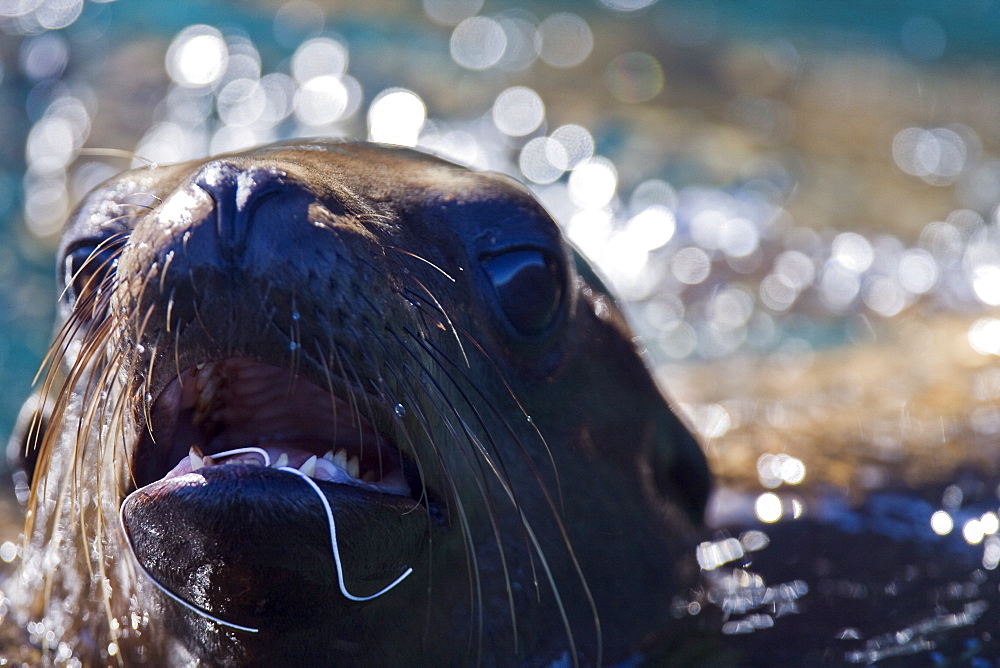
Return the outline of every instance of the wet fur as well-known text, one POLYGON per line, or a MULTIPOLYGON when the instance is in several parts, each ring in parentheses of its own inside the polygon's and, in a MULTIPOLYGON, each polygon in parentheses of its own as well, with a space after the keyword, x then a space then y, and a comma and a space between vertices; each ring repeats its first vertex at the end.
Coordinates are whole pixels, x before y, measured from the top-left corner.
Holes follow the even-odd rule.
MULTIPOLYGON (((292 246, 278 264, 305 265, 310 271, 273 276, 274 285, 255 285, 234 313, 254 326, 218 330, 215 312, 226 300, 178 283, 161 257, 140 250, 141 241, 155 248, 158 236, 139 226, 208 162, 136 170, 95 191, 70 220, 62 253, 96 221, 111 232, 91 261, 119 264, 76 303, 61 302, 61 319, 32 409, 26 412, 14 441, 34 479, 28 504, 25 555, 19 575, 8 586, 18 622, 41 621, 56 640, 32 639, 53 657, 63 641, 86 663, 185 661, 263 663, 319 660, 351 663, 545 665, 560 658, 584 665, 622 659, 641 651, 641 639, 670 625, 669 603, 684 580, 691 531, 698 522, 709 484, 702 454, 663 399, 633 347, 632 335, 602 285, 584 264, 563 248, 570 290, 559 330, 543 341, 518 341, 500 325, 482 290, 470 244, 479 218, 495 218, 494 234, 516 234, 525 221, 556 229, 520 186, 500 176, 477 174, 416 153, 367 145, 291 144, 225 158, 241 168, 265 166, 295 174, 330 214, 318 232, 349 239, 338 252, 352 254, 333 270, 349 289, 330 294, 310 249, 292 246), (189 347, 218 345, 224 353, 244 351, 251 337, 263 337, 274 350, 284 342, 291 376, 308 368, 362 414, 373 414, 371 403, 406 406, 406 415, 381 419, 439 498, 428 504, 427 543, 410 582, 367 606, 357 634, 334 639, 322 616, 301 628, 272 626, 253 636, 217 626, 164 599, 137 570, 116 522, 121 501, 135 486, 129 469, 141 431, 150 423, 152 380, 164 365, 179 373, 189 347)), ((289 544, 290 560, 313 553, 289 544)), ((401 566, 390 558, 386 574, 401 566)))

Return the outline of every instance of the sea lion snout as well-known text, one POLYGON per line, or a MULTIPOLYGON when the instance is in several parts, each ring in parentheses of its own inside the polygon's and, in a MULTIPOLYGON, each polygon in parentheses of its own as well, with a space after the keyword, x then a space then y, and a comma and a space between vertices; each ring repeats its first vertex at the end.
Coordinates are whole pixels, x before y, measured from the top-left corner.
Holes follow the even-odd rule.
POLYGON ((343 359, 318 360, 317 340, 328 346, 364 339, 379 324, 376 314, 365 331, 355 319, 339 316, 361 297, 384 301, 390 298, 356 282, 361 274, 349 259, 377 253, 370 240, 349 234, 346 220, 339 231, 331 226, 340 202, 335 195, 322 195, 289 170, 257 161, 213 160, 194 170, 154 210, 136 220, 118 260, 117 311, 144 316, 119 319, 120 341, 133 372, 141 430, 131 461, 132 480, 142 489, 123 503, 121 519, 137 561, 161 587, 209 614, 273 629, 309 594, 316 598, 308 606, 315 618, 337 617, 358 607, 340 594, 331 559, 332 519, 328 520, 319 499, 341 520, 336 537, 344 552, 346 582, 361 589, 420 561, 420 548, 427 539, 426 490, 411 488, 412 465, 395 443, 394 403, 386 403, 359 362, 345 372, 343 359), (277 539, 270 550, 250 550, 251 545, 269 535, 277 539), (314 490, 282 469, 292 467, 313 479, 314 490), (286 563, 291 549, 305 558, 291 569, 286 563), (231 460, 218 455, 233 450, 248 451, 231 460), (394 564, 396 572, 377 563, 394 564))

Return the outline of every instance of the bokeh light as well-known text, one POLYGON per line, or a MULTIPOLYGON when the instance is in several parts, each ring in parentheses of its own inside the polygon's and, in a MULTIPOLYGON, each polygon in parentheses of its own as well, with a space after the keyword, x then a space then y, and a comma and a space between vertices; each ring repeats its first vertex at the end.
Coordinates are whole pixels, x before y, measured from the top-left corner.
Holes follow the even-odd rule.
POLYGON ((897 133, 892 146, 893 156, 898 166, 906 173, 920 178, 932 185, 944 185, 952 183, 962 172, 965 167, 968 150, 963 137, 953 129, 945 128, 924 129, 911 127, 897 133))
POLYGON ((173 40, 166 54, 166 68, 172 79, 180 85, 187 87, 198 87, 212 85, 220 79, 228 64, 228 48, 220 31, 213 27, 205 25, 195 25, 184 29, 173 40))
POLYGON ((325 75, 312 78, 307 81, 299 88, 295 100, 295 114, 297 119, 306 126, 325 126, 336 122, 342 118, 348 110, 350 102, 350 92, 339 76, 325 75))
POLYGON ((594 44, 593 34, 587 22, 578 15, 570 13, 557 13, 546 18, 539 24, 536 36, 536 46, 540 59, 547 64, 557 68, 570 68, 579 65, 589 56, 594 44))
POLYGON ((552 132, 551 137, 555 144, 550 143, 546 144, 546 153, 548 161, 555 167, 565 170, 571 170, 587 161, 593 156, 595 148, 594 140, 589 131, 580 125, 563 125, 552 132))
POLYGON ((783 507, 780 497, 773 493, 767 492, 758 496, 754 506, 757 518, 761 521, 767 523, 774 523, 781 519, 783 512, 783 507))
POLYGON ((470 70, 484 70, 497 64, 502 57, 507 45, 507 37, 501 25, 491 17, 475 16, 464 20, 453 30, 450 46, 452 58, 460 65, 470 70))
POLYGON ((545 117, 545 106, 537 92, 521 85, 503 90, 497 97, 492 108, 492 117, 495 125, 502 133, 512 136, 522 136, 531 133, 541 125, 545 117))
POLYGON ((322 37, 306 41, 296 49, 291 61, 291 73, 295 80, 301 84, 320 76, 331 76, 338 77, 346 73, 348 62, 348 50, 342 43, 330 38, 322 37))
POLYGON ((745 554, 743 545, 739 539, 731 537, 716 541, 701 543, 696 550, 696 556, 699 566, 704 570, 713 570, 726 563, 741 559, 745 554))
POLYGON ((426 108, 421 98, 411 91, 403 89, 390 89, 380 93, 373 101, 368 112, 369 137, 372 141, 407 146, 415 146, 426 118, 426 108))
POLYGON ((677 280, 684 284, 693 285, 704 282, 708 277, 711 270, 711 261, 707 253, 699 247, 686 247, 675 253, 671 261, 672 273, 677 280))
POLYGON ((763 454, 757 460, 757 471, 760 482, 764 487, 773 489, 784 483, 792 485, 798 485, 805 479, 806 473, 805 465, 800 459, 784 454, 773 455, 769 454, 763 454))
POLYGON ((971 545, 975 545, 981 543, 985 536, 981 520, 976 518, 967 521, 963 526, 962 531, 962 535, 966 542, 971 545))
POLYGON ((954 527, 954 521, 950 514, 943 510, 938 510, 930 517, 930 525, 935 534, 942 535, 950 534, 954 527))
POLYGON ((1000 320, 994 318, 988 317, 976 320, 972 325, 968 331, 968 341, 971 347, 977 352, 984 355, 991 355, 1000 356, 1000 320))
POLYGON ((612 162, 606 158, 595 156, 574 169, 569 178, 569 186, 570 198, 580 209, 593 209, 603 207, 610 203, 615 194, 617 187, 617 171, 612 162))
POLYGON ((610 9, 623 12, 634 12, 648 7, 653 4, 657 0, 600 0, 602 4, 610 9))

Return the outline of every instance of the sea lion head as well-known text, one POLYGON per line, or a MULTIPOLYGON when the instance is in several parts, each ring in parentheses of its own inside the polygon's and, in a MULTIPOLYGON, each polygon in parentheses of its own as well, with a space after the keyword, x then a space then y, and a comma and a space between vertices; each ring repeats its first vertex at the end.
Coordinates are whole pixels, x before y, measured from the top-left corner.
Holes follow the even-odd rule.
POLYGON ((296 142, 171 166, 127 171, 94 190, 71 216, 60 247, 61 319, 45 382, 16 442, 33 477, 27 548, 16 589, 21 619, 37 619, 82 657, 262 664, 317 660, 362 665, 587 662, 629 656, 646 632, 665 628, 690 530, 699 522, 708 487, 704 458, 649 376, 623 320, 604 287, 562 240, 558 228, 525 188, 506 177, 472 171, 411 150, 366 144, 296 142))

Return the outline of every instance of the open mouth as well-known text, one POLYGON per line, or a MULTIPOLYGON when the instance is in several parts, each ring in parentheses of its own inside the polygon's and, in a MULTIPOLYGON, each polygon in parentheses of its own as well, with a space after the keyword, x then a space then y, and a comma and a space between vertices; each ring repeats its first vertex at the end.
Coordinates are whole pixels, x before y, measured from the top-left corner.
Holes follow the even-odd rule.
POLYGON ((285 369, 260 363, 244 357, 231 357, 190 367, 171 381, 156 398, 149 415, 150 426, 136 451, 132 469, 137 487, 142 487, 160 480, 166 482, 212 466, 246 465, 295 468, 317 482, 348 485, 381 493, 409 497, 419 487, 398 447, 365 416, 371 414, 375 400, 367 393, 355 392, 345 399, 285 369))
POLYGON ((398 415, 370 394, 356 389, 324 389, 294 371, 234 356, 192 366, 170 380, 151 404, 147 431, 134 452, 132 472, 137 489, 123 499, 119 515, 130 551, 153 584, 169 598, 214 623, 249 632, 328 620, 355 613, 350 606, 385 594, 411 574, 425 552, 428 532, 439 513, 415 466, 388 435, 398 415))

